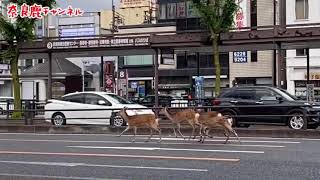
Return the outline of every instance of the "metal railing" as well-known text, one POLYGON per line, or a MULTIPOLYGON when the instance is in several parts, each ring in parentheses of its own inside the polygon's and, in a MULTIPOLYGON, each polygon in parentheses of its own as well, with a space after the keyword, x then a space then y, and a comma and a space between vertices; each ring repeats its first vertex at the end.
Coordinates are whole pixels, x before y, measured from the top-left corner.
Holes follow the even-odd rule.
MULTIPOLYGON (((310 118, 315 118, 319 120, 320 114, 320 110, 314 109, 315 113, 309 113, 305 108, 310 108, 310 105, 283 105, 279 104, 279 105, 254 105, 222 106, 200 106, 178 107, 169 107, 170 110, 176 110, 174 111, 185 109, 189 109, 189 108, 201 111, 212 111, 217 110, 225 108, 228 109, 255 108, 259 107, 260 108, 287 108, 292 110, 294 109, 299 110, 300 114, 304 120, 304 124, 303 129, 307 129, 307 126, 310 118)), ((34 121, 40 118, 35 118, 35 114, 44 114, 47 112, 59 112, 63 113, 70 112, 79 112, 84 111, 88 112, 101 111, 111 111, 111 115, 123 109, 119 108, 115 108, 95 109, 53 109, 49 110, 45 109, 37 109, 29 102, 31 101, 26 101, 24 109, 18 110, 6 110, 10 113, 17 112, 23 112, 23 117, 19 119, 13 119, 22 121, 24 125, 34 125, 34 121)), ((236 114, 229 116, 235 118, 248 118, 255 117, 253 118, 266 117, 281 117, 286 118, 293 117, 293 114, 249 114, 245 114, 236 114)), ((71 120, 83 120, 83 124, 90 124, 89 120, 96 120, 100 119, 105 120, 103 124, 108 125, 106 120, 111 120, 111 117, 107 115, 107 113, 105 117, 98 117, 93 113, 87 113, 92 115, 92 117, 78 117, 75 115, 72 117, 65 117, 66 121, 71 120)), ((150 108, 128 108, 128 110, 153 110, 157 115, 162 108, 148 107, 150 108)), ((49 121, 48 124, 52 120, 51 117, 41 117, 40 120, 41 122, 49 121)), ((8 117, 0 119, 0 123, 2 119, 10 121, 8 117)), ((165 117, 164 115, 160 114, 159 117, 165 117)))

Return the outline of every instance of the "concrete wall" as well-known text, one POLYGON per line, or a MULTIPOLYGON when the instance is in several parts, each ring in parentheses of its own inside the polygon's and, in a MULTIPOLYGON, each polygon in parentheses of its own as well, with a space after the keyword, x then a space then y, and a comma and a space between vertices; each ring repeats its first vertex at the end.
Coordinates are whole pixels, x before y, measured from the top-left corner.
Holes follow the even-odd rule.
MULTIPOLYGON (((233 63, 233 54, 231 51, 229 56, 230 72, 230 86, 232 86, 232 81, 237 77, 272 77, 273 57, 273 51, 257 51, 258 58, 258 62, 251 62, 251 52, 249 51, 247 52, 248 58, 247 56, 248 63, 233 63)), ((273 10, 274 6, 272 0, 257 0, 257 25, 262 26, 273 25, 273 10)), ((250 21, 250 0, 246 0, 247 2, 247 12, 245 13, 247 21, 247 26, 250 26, 251 22, 250 21)))

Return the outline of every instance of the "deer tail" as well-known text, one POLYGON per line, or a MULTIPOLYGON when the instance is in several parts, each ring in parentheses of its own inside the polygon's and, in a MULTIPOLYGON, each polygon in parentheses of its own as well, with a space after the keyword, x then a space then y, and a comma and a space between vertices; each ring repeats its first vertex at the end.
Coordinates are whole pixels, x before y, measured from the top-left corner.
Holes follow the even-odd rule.
POLYGON ((155 121, 157 125, 158 127, 159 125, 159 118, 156 118, 155 121))

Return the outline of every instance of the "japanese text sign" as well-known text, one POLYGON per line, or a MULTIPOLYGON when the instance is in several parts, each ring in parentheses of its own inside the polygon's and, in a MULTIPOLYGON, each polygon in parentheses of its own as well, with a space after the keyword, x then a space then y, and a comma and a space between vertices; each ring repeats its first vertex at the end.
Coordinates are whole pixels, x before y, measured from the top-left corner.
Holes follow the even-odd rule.
POLYGON ((17 4, 13 3, 7 5, 7 16, 10 18, 16 18, 19 16, 22 18, 43 19, 42 18, 49 15, 58 16, 66 15, 71 17, 74 16, 81 16, 83 15, 83 11, 81 9, 77 8, 73 8, 72 6, 68 6, 66 9, 58 8, 54 8, 50 9, 49 7, 44 7, 38 4, 28 5, 25 3, 20 6, 20 9, 17 4))

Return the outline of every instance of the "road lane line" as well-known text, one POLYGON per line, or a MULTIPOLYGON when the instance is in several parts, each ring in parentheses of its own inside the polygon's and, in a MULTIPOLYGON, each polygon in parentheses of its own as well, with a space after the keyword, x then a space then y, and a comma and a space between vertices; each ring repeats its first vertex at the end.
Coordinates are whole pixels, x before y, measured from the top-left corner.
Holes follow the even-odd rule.
POLYGON ((115 179, 99 178, 84 177, 80 177, 68 176, 70 177, 62 176, 55 176, 41 175, 37 175, 21 174, 14 174, 4 173, 0 173, 0 177, 3 176, 7 176, 11 178, 12 180, 14 176, 15 177, 30 178, 38 178, 61 179, 79 180, 121 180, 119 179, 115 179))
POLYGON ((159 159, 178 160, 190 160, 209 161, 214 161, 233 162, 238 162, 241 160, 239 159, 234 159, 228 158, 230 159, 220 158, 210 158, 204 157, 206 158, 200 157, 191 157, 171 156, 150 156, 136 155, 116 154, 102 154, 82 153, 73 153, 45 152, 28 152, 8 151, 0 151, 0 154, 13 154, 32 155, 43 155, 62 156, 82 156, 91 157, 89 156, 96 157, 110 157, 129 158, 136 158, 155 159, 159 159))
POLYGON ((143 150, 152 151, 156 150, 171 151, 183 151, 202 152, 213 152, 232 153, 245 153, 258 154, 262 154, 265 152, 263 151, 251 151, 233 150, 220 150, 202 149, 187 149, 171 148, 167 148, 149 147, 119 147, 95 146, 65 146, 67 147, 74 148, 93 149, 109 149, 128 150, 143 150))
MULTIPOLYGON (((104 143, 127 144, 132 144, 132 142, 124 141, 87 141, 69 140, 45 140, 27 139, 0 139, 0 141, 5 141, 28 142, 54 142, 73 143, 104 143)), ((166 143, 162 142, 161 144, 178 144, 185 145, 189 144, 191 145, 215 146, 232 146, 247 147, 245 146, 252 147, 263 147, 278 148, 282 148, 286 146, 265 145, 261 145, 247 144, 202 144, 197 142, 199 141, 190 141, 190 143, 166 143)), ((146 142, 134 142, 138 144, 146 144, 146 142)), ((221 142, 225 140, 215 140, 221 142)), ((297 143, 301 143, 299 142, 293 142, 294 144, 297 143)), ((256 141, 259 142, 266 142, 264 141, 256 141)), ((244 142, 248 142, 246 141, 241 141, 244 142)), ((270 142, 271 144, 271 141, 267 141, 270 142)), ((148 142, 151 143, 153 142, 148 142)))
POLYGON ((188 168, 168 167, 161 167, 143 166, 129 166, 115 165, 97 164, 76 163, 60 162, 39 162, 21 161, 0 161, 0 163, 14 164, 18 164, 37 165, 55 166, 74 167, 78 166, 93 167, 99 167, 114 168, 118 168, 137 169, 143 169, 162 170, 183 171, 189 171, 202 172, 206 172, 209 170, 205 169, 192 169, 188 168))

